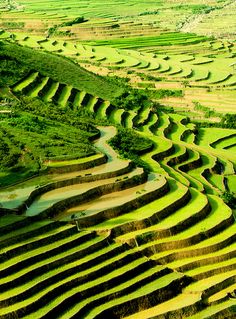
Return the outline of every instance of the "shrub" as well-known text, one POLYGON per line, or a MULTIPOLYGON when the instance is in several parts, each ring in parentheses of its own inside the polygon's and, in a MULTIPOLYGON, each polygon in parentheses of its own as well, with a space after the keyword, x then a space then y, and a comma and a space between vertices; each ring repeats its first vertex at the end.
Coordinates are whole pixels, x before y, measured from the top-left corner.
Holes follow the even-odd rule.
POLYGON ((131 90, 129 91, 125 91, 120 95, 113 100, 112 102, 116 107, 125 109, 126 110, 133 110, 141 107, 148 106, 152 107, 152 102, 149 100, 147 95, 141 91, 139 90, 131 90))
POLYGON ((236 114, 228 114, 224 115, 221 119, 221 123, 222 127, 227 128, 236 129, 236 114))
POLYGON ((221 196, 221 197, 225 203, 233 209, 236 209, 236 198, 234 194, 228 191, 225 191, 221 196))
POLYGON ((89 20, 84 20, 86 19, 82 16, 78 17, 77 16, 74 20, 68 21, 67 21, 59 25, 60 27, 69 26, 73 26, 71 25, 82 23, 87 21, 89 20))
POLYGON ((150 170, 149 165, 140 159, 139 154, 141 154, 152 147, 153 143, 149 139, 141 137, 138 134, 131 130, 126 128, 119 128, 116 136, 112 138, 109 142, 110 145, 119 152, 119 154, 125 158, 131 159, 137 166, 142 167, 143 167, 145 171, 149 171, 150 170))

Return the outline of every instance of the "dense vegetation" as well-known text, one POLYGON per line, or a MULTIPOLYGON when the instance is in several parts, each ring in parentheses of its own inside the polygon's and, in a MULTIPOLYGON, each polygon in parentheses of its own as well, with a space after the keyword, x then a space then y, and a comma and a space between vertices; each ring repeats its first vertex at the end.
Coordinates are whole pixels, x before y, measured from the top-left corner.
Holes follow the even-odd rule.
POLYGON ((6 104, 9 106, 9 113, 0 113, 1 133, 0 162, 0 170, 6 174, 0 179, 1 186, 3 186, 26 177, 42 172, 45 168, 44 162, 47 160, 58 160, 73 159, 91 155, 96 153, 89 140, 98 133, 97 129, 90 123, 94 122, 88 116, 79 114, 71 118, 70 114, 55 108, 55 105, 48 105, 37 99, 24 98, 20 101, 13 101, 4 104, 6 109, 6 104))
POLYGON ((117 135, 110 140, 109 143, 122 157, 133 160, 137 166, 143 167, 146 171, 150 171, 150 167, 142 160, 140 159, 140 155, 141 155, 151 150, 153 146, 153 143, 149 139, 142 137, 130 129, 120 127, 119 126, 117 135))
POLYGON ((14 84, 23 77, 26 76, 29 71, 29 66, 28 66, 20 61, 16 59, 8 57, 1 53, 0 58, 0 86, 2 87, 6 86, 10 86, 14 84))
POLYGON ((116 107, 125 109, 126 110, 133 110, 137 109, 141 107, 150 107, 152 106, 152 102, 148 98, 147 94, 140 92, 142 91, 136 90, 128 90, 130 91, 125 91, 114 99, 112 102, 116 107))

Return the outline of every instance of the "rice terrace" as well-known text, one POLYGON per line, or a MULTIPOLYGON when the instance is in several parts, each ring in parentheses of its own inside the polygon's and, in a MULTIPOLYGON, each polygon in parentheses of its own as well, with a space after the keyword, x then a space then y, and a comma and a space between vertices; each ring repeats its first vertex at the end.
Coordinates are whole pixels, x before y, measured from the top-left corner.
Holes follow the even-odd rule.
POLYGON ((192 0, 188 1, 166 0, 106 0, 0 0, 0 319, 54 319, 58 318, 69 319, 230 319, 236 318, 236 62, 236 0, 192 0))

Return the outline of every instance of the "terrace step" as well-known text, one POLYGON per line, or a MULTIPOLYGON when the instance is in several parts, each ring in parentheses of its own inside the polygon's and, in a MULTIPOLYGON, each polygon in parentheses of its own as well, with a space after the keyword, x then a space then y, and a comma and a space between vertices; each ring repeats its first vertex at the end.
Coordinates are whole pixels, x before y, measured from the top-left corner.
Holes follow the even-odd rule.
POLYGON ((46 86, 49 79, 49 77, 41 77, 43 78, 39 79, 38 83, 29 91, 28 91, 27 95, 29 95, 31 97, 37 97, 42 89, 46 86))
POLYGON ((208 298, 208 304, 210 305, 214 305, 220 303, 229 299, 233 299, 233 297, 235 293, 236 287, 236 283, 230 285, 224 289, 221 290, 212 295, 208 298))
POLYGON ((122 125, 125 120, 126 122, 126 117, 127 117, 129 113, 127 112, 123 109, 117 109, 113 108, 112 112, 110 113, 109 120, 114 123, 118 123, 118 124, 122 125))
POLYGON ((164 193, 168 191, 168 185, 165 179, 160 180, 156 180, 155 175, 150 174, 147 182, 134 187, 132 186, 126 190, 121 190, 117 192, 106 195, 92 201, 89 201, 82 205, 77 206, 70 209, 63 214, 68 215, 74 214, 78 216, 78 221, 79 227, 92 229, 97 227, 97 224, 114 218, 122 215, 131 211, 135 208, 141 207, 147 203, 160 196, 164 193))
MULTIPOLYGON (((9 242, 9 245, 3 248, 1 253, 0 256, 0 261, 2 262, 10 259, 21 254, 25 251, 27 250, 27 251, 35 249, 43 246, 58 240, 64 237, 70 236, 71 235, 78 231, 77 230, 74 226, 62 223, 54 222, 55 228, 50 227, 50 228, 44 230, 40 235, 38 234, 27 239, 21 242, 21 241, 11 244, 9 242)), ((28 220, 32 223, 31 217, 26 219, 28 220)))
POLYGON ((171 266, 171 268, 179 270, 184 272, 185 270, 192 269, 198 267, 198 261, 201 266, 201 260, 199 259, 204 259, 204 255, 206 255, 206 261, 203 260, 203 265, 207 264, 207 259, 209 255, 213 254, 212 262, 214 262, 216 257, 219 251, 223 250, 223 257, 224 255, 224 251, 227 250, 227 247, 234 244, 236 237, 235 233, 236 225, 234 224, 224 230, 208 239, 204 239, 200 242, 196 244, 191 245, 186 249, 185 247, 166 251, 155 252, 152 258, 157 259, 159 263, 163 264, 167 264, 171 266), (183 262, 183 268, 181 267, 183 262))
POLYGON ((0 233, 2 234, 8 232, 9 232, 17 228, 21 227, 30 223, 30 221, 25 216, 10 214, 8 214, 0 217, 0 233))
POLYGON ((93 155, 86 157, 73 160, 74 159, 66 161, 68 160, 49 161, 44 163, 47 167, 47 173, 50 174, 56 174, 67 173, 77 171, 84 170, 101 165, 107 162, 107 158, 106 154, 98 153, 93 155))
POLYGON ((234 134, 231 134, 227 136, 225 136, 211 143, 210 146, 217 149, 222 149, 230 145, 235 143, 236 136, 235 132, 234 134))
POLYGON ((140 229, 140 233, 144 229, 149 225, 155 222, 159 217, 160 219, 174 209, 174 207, 182 206, 183 202, 182 200, 184 196, 190 196, 186 193, 188 192, 187 188, 183 188, 180 184, 178 188, 178 185, 175 181, 169 181, 168 184, 170 188, 169 191, 164 194, 160 197, 139 208, 134 210, 119 217, 113 218, 101 224, 97 225, 95 229, 99 230, 104 229, 112 229, 112 235, 116 237, 123 235, 129 233, 138 229, 140 229))
POLYGON ((76 109, 81 105, 82 99, 83 101, 85 94, 86 96, 86 92, 84 91, 78 91, 78 92, 74 100, 73 107, 74 105, 74 109, 76 109))
MULTIPOLYGON (((57 82, 53 82, 50 87, 51 88, 48 88, 47 92, 44 93, 44 96, 42 96, 43 100, 47 102, 51 102, 57 91, 59 86, 59 83, 57 82)), ((41 92, 43 93, 42 90, 41 92)))
POLYGON ((39 73, 37 72, 32 72, 24 78, 22 79, 14 85, 12 89, 14 92, 18 92, 21 91, 31 84, 33 82, 34 82, 37 77, 38 77, 39 73))
POLYGON ((58 311, 63 313, 61 318, 72 318, 76 317, 83 318, 90 309, 95 305, 99 305, 113 299, 126 294, 129 291, 133 291, 138 286, 146 280, 148 282, 153 279, 162 277, 170 272, 169 270, 163 267, 157 266, 142 258, 134 261, 118 269, 113 271, 94 282, 92 281, 82 287, 78 287, 66 295, 64 299, 60 298, 60 304, 47 314, 44 318, 49 318, 49 315, 54 317, 57 316, 58 311), (141 282, 137 283, 134 279, 138 280, 139 277, 141 282), (68 310, 65 313, 65 305, 68 310), (77 302, 79 296, 80 302, 77 302))
POLYGON ((177 114, 172 114, 174 115, 170 115, 170 122, 172 122, 173 123, 171 129, 169 129, 167 133, 169 135, 165 137, 167 137, 173 140, 174 141, 181 141, 181 138, 187 128, 186 127, 186 118, 182 116, 177 114))
POLYGON ((108 101, 102 101, 101 103, 101 100, 99 104, 98 101, 94 106, 94 112, 95 112, 97 117, 100 118, 105 118, 108 116, 107 112, 108 114, 108 109, 110 106, 110 102, 108 101))
POLYGON ((129 128, 132 129, 134 125, 134 120, 137 115, 138 114, 134 111, 130 111, 126 113, 128 114, 127 115, 124 121, 124 126, 125 128, 129 128))
MULTIPOLYGON (((26 258, 23 262, 19 261, 15 268, 14 265, 10 266, 14 272, 14 273, 8 275, 1 280, 1 298, 3 305, 9 303, 3 299, 9 300, 9 291, 11 291, 11 296, 17 295, 19 291, 22 292, 21 287, 23 281, 28 286, 27 282, 37 282, 42 274, 49 272, 55 273, 55 269, 69 267, 72 263, 75 267, 75 261, 79 266, 78 260, 107 246, 109 238, 107 237, 99 237, 94 235, 94 233, 90 233, 86 236, 77 235, 77 244, 75 236, 71 238, 72 243, 70 243, 70 238, 67 239, 68 243, 68 249, 64 251, 57 252, 55 248, 51 251, 55 253, 51 256, 47 256, 47 253, 41 251, 40 254, 43 258, 42 260, 36 255, 31 258, 26 255, 26 258), (27 260, 29 262, 27 265, 27 260)), ((8 269, 2 271, 7 273, 8 269)))
MULTIPOLYGON (((65 186, 91 182, 97 180, 101 180, 119 176, 124 174, 128 174, 133 168, 132 162, 125 160, 119 159, 114 156, 109 155, 112 154, 110 146, 107 146, 102 149, 107 152, 107 157, 99 154, 76 161, 69 161, 53 162, 48 170, 52 170, 56 172, 51 176, 39 177, 23 182, 16 187, 10 188, 2 194, 3 202, 4 207, 10 207, 15 208, 16 206, 18 212, 24 212, 28 206, 29 207, 36 197, 46 192, 65 186), (10 201, 11 196, 13 193, 15 198, 14 202, 10 201), (69 171, 77 168, 78 170, 79 168, 84 169, 81 171, 69 171), (22 195, 22 189, 24 189, 24 193, 22 195), (105 164, 101 163, 107 160, 105 164)), ((94 145, 100 145, 104 142, 104 138, 100 138, 94 145)))
POLYGON ((186 143, 192 145, 190 144, 195 144, 196 142, 196 138, 195 129, 186 129, 188 130, 184 131, 181 137, 181 141, 185 142, 186 143))
POLYGON ((144 108, 140 109, 138 114, 139 116, 139 118, 136 124, 136 126, 142 126, 148 123, 149 121, 150 115, 151 117, 151 112, 149 107, 142 107, 144 108))
POLYGON ((87 96, 85 96, 81 104, 81 106, 86 107, 90 110, 93 110, 91 109, 95 110, 95 108, 98 104, 98 97, 97 97, 90 95, 88 99, 86 98, 88 95, 87 93, 87 96))
MULTIPOLYGON (((21 313, 28 314, 35 310, 35 307, 32 308, 32 305, 42 306, 45 305, 45 298, 54 298, 54 291, 51 292, 51 288, 44 284, 42 291, 37 292, 38 288, 34 294, 35 288, 29 290, 25 292, 20 289, 11 290, 17 294, 16 296, 9 297, 9 294, 4 294, 9 298, 6 300, 2 303, 6 302, 15 303, 11 306, 7 306, 6 308, 0 310, 0 314, 4 317, 8 317, 11 313, 12 309, 16 314, 21 313), (24 300, 25 295, 31 298, 24 300), (32 303, 33 299, 34 300, 33 304, 32 303), (45 295, 46 292, 46 297, 45 295)), ((67 290, 77 286, 79 282, 76 278, 78 276, 73 270, 72 274, 75 273, 75 279, 74 281, 70 281, 66 285, 67 280, 67 276, 65 277, 66 273, 63 275, 65 279, 63 284, 63 280, 60 286, 60 281, 55 283, 54 280, 56 278, 52 278, 51 282, 54 286, 59 294, 63 293, 63 289, 67 290)), ((87 250, 93 252, 95 251, 95 249, 87 245, 87 250)), ((101 249, 105 246, 96 247, 96 251, 101 249)), ((84 280, 87 281, 87 279, 81 276, 82 284, 84 280)), ((57 277, 58 275, 58 279, 62 276, 58 274, 57 276, 55 272, 54 273, 57 277)), ((48 270, 52 270, 54 268, 47 268, 48 270)), ((105 239, 100 240, 101 244, 105 239)), ((81 255, 77 261, 84 255, 80 254, 81 255)), ((26 290, 27 290, 28 285, 25 286, 26 290)), ((87 270, 88 273, 91 272, 87 270)), ((76 263, 73 265, 76 266, 76 263)), ((82 244, 81 250, 83 246, 82 244)), ((95 244, 96 245, 96 241, 95 244)))
POLYGON ((57 87, 57 90, 55 91, 53 96, 51 98, 54 103, 58 104, 59 98, 60 100, 61 95, 64 90, 68 90, 65 88, 67 87, 66 84, 60 83, 59 84, 57 87))
POLYGON ((159 114, 158 114, 151 112, 150 113, 150 117, 149 115, 148 120, 141 128, 142 132, 149 134, 156 134, 156 129, 159 127, 160 123, 160 119, 159 114))
POLYGON ((165 160, 165 159, 160 162, 160 165, 167 174, 168 172, 169 177, 174 179, 184 185, 188 187, 190 187, 190 183, 189 179, 186 178, 183 173, 181 173, 172 167, 170 166, 165 164, 165 162, 168 158, 165 160))
MULTIPOLYGON (((87 314, 85 314, 84 318, 102 318, 116 315, 118 317, 122 317, 126 314, 131 314, 137 311, 142 309, 146 309, 157 304, 174 297, 179 292, 176 288, 181 286, 185 286, 189 280, 178 273, 171 273, 157 279, 153 278, 152 282, 150 283, 147 282, 147 277, 144 284, 141 288, 129 293, 125 296, 119 297, 114 300, 107 302, 101 306, 101 304, 92 310, 88 310, 87 314), (141 309, 140 309, 140 305, 142 305, 141 309)), ((90 309, 95 304, 96 306, 96 301, 90 304, 90 309)), ((143 283, 141 279, 139 283, 143 283)))
POLYGON ((182 293, 168 300, 146 310, 140 311, 129 316, 123 318, 126 319, 165 319, 174 317, 183 318, 186 316, 196 312, 198 308, 201 309, 202 305, 201 299, 198 295, 194 294, 190 295, 186 299, 186 295, 182 293))
POLYGON ((10 232, 5 234, 6 235, 1 236, 0 241, 0 247, 1 249, 9 247, 9 245, 12 245, 26 240, 33 237, 34 236, 40 235, 42 232, 55 229, 58 225, 58 224, 48 220, 41 220, 33 222, 33 218, 31 224, 30 222, 30 218, 26 220, 26 221, 21 227, 10 232))
POLYGON ((171 166, 179 165, 181 163, 187 160, 189 155, 186 148, 183 146, 177 145, 179 144, 174 144, 175 151, 173 155, 169 155, 171 156, 165 158, 164 163, 165 161, 166 165, 171 166))
POLYGON ((235 283, 236 281, 236 269, 208 277, 192 283, 185 288, 184 287, 183 293, 188 294, 201 294, 201 295, 204 300, 209 298, 212 294, 214 294, 224 288, 235 283))
POLYGON ((157 146, 157 151, 153 154, 152 159, 157 162, 159 162, 163 160, 167 157, 171 156, 175 151, 174 145, 173 145, 172 141, 165 138, 162 138, 162 139, 157 136, 153 136, 153 137, 149 139, 152 139, 153 141, 157 146))
POLYGON ((108 274, 115 269, 126 269, 130 268, 130 264, 141 266, 143 270, 150 266, 146 259, 139 252, 131 251, 125 251, 124 247, 112 244, 110 244, 109 249, 106 247, 81 259, 67 263, 55 269, 47 271, 42 278, 38 276, 34 278, 29 278, 22 286, 22 282, 16 290, 12 284, 7 291, 2 293, 0 303, 3 308, 25 300, 31 297, 36 293, 41 293, 44 289, 50 293, 53 293, 48 289, 50 285, 55 288, 54 293, 61 294, 60 287, 64 289, 64 292, 76 287, 77 286, 99 278, 103 273, 103 276, 108 274), (95 257, 95 261, 89 269, 85 266, 92 264, 92 257, 95 257), (104 257, 105 251, 107 258, 104 257), (22 290, 23 285, 25 289, 22 290))
POLYGON ((215 196, 209 194, 208 198, 212 209, 209 215, 201 221, 188 228, 184 230, 180 233, 169 238, 163 239, 156 241, 151 242, 140 246, 141 250, 146 251, 145 253, 149 255, 157 252, 157 250, 162 251, 177 249, 199 243, 206 239, 214 234, 215 235, 227 228, 234 223, 234 222, 231 210, 229 207, 223 204, 222 200, 215 196))
MULTIPOLYGON (((233 243, 228 245, 210 253, 205 253, 194 256, 194 252, 191 257, 189 257, 191 250, 182 252, 180 251, 175 254, 179 255, 179 256, 177 260, 172 261, 173 257, 172 256, 170 261, 167 260, 167 266, 178 271, 183 272, 198 268, 200 267, 209 266, 213 264, 228 260, 235 257, 236 256, 235 247, 236 249, 236 244, 235 242, 233 243), (186 254, 186 257, 183 256, 186 254)), ((157 254, 155 257, 158 259, 157 254)))
POLYGON ((38 93, 38 96, 46 101, 47 101, 47 98, 44 97, 47 96, 48 98, 49 93, 55 85, 57 82, 54 81, 50 78, 49 77, 45 85, 41 89, 38 93))
MULTIPOLYGON (((27 265, 32 264, 38 261, 42 258, 47 257, 48 252, 50 252, 51 256, 58 254, 58 250, 60 245, 60 249, 64 250, 72 248, 76 245, 80 244, 89 239, 95 237, 94 233, 89 234, 85 233, 78 233, 77 229, 74 225, 70 227, 71 232, 65 237, 59 238, 56 242, 52 243, 51 242, 47 243, 43 246, 47 252, 42 251, 42 247, 37 246, 32 248, 31 250, 22 250, 27 248, 26 244, 22 248, 21 255, 21 259, 17 255, 13 256, 9 259, 2 261, 2 267, 0 273, 5 276, 5 277, 17 271, 23 269, 27 265)), ((0 280, 0 283, 5 281, 6 278, 2 279, 4 280, 0 280)))
POLYGON ((200 280, 210 276, 217 275, 217 274, 232 270, 236 269, 236 257, 234 258, 230 258, 229 260, 225 260, 217 263, 204 266, 191 270, 186 271, 185 274, 189 276, 190 276, 196 280, 200 280))
MULTIPOLYGON (((118 159, 108 163, 99 165, 87 170, 80 171, 81 175, 76 175, 78 172, 58 175, 58 180, 46 184, 40 187, 33 189, 28 195, 26 199, 18 208, 19 211, 25 211, 26 207, 28 210, 33 203, 34 205, 34 201, 39 200, 40 196, 47 196, 47 193, 52 192, 56 192, 56 190, 61 188, 70 186, 76 188, 75 184, 79 187, 80 184, 91 183, 91 184, 96 181, 101 181, 131 173, 133 168, 133 162, 118 160, 118 159), (114 165, 115 164, 116 168, 114 171, 114 165)), ((91 157, 86 159, 91 160, 91 157)), ((96 163, 95 159, 93 163, 96 163)), ((78 168, 79 164, 78 162, 77 166, 78 168)), ((85 163, 86 165, 89 161, 85 163)))
MULTIPOLYGON (((153 240, 159 238, 163 238, 175 235, 194 225, 208 216, 210 209, 210 205, 207 198, 205 196, 193 189, 190 190, 191 195, 190 200, 187 202, 187 198, 185 196, 185 202, 187 205, 176 209, 173 213, 162 220, 159 221, 159 223, 146 229, 149 238, 153 240)), ((143 234, 145 237, 145 232, 143 234)))
POLYGON ((72 86, 70 93, 70 94, 67 100, 67 105, 72 109, 74 109, 74 106, 75 100, 77 96, 77 95, 80 91, 77 89, 73 87, 72 86))
POLYGON ((188 159, 184 162, 177 165, 177 167, 180 171, 185 172, 187 172, 193 169, 200 167, 202 164, 202 160, 200 156, 199 152, 195 151, 196 150, 191 150, 187 149, 188 153, 188 159))
POLYGON ((207 179, 208 174, 209 176, 210 171, 214 171, 215 167, 217 167, 217 158, 208 154, 207 156, 205 155, 200 155, 202 165, 199 167, 192 170, 188 171, 188 175, 189 175, 195 178, 200 182, 201 182, 208 194, 217 194, 219 191, 219 189, 218 189, 211 184, 207 179))
POLYGON ((83 203, 90 199, 97 198, 108 193, 118 191, 122 188, 124 189, 128 188, 132 185, 134 186, 143 183, 146 179, 146 175, 142 169, 135 169, 127 174, 120 176, 120 181, 116 181, 117 177, 112 177, 107 179, 98 181, 93 181, 77 185, 78 184, 67 186, 65 186, 55 190, 51 190, 47 193, 43 194, 33 202, 30 206, 27 211, 27 215, 29 216, 41 214, 47 215, 57 213, 57 215, 62 212, 71 207, 75 206, 79 203, 83 203))
POLYGON ((134 238, 139 235, 143 236, 141 235, 147 231, 145 230, 156 226, 152 225, 157 225, 163 220, 172 214, 177 210, 185 205, 190 199, 190 193, 188 189, 180 184, 173 180, 169 180, 169 192, 152 202, 126 215, 126 222, 123 226, 122 224, 117 226, 112 229, 112 234, 116 235, 118 241, 125 241, 134 238))
POLYGON ((58 105, 64 108, 66 107, 68 100, 71 94, 72 86, 66 85, 65 85, 62 90, 59 96, 57 101, 58 105))
MULTIPOLYGON (((57 299, 61 297, 62 294, 69 294, 70 290, 75 288, 80 285, 87 284, 90 280, 93 281, 98 280, 101 274, 106 275, 118 267, 122 267, 140 258, 140 254, 134 251, 132 252, 128 251, 124 245, 110 244, 107 243, 107 245, 96 250, 74 261, 66 263, 58 268, 48 271, 45 276, 36 278, 30 281, 26 284, 25 291, 22 291, 19 286, 18 294, 15 298, 19 301, 27 298, 30 300, 26 301, 26 313, 32 313, 32 315, 29 314, 29 318, 41 318, 43 314, 46 315, 48 311, 52 311, 51 303, 45 302, 45 298, 46 298, 57 305, 57 299), (34 303, 35 307, 30 306, 32 300, 36 300, 34 303), (40 297, 36 299, 35 294, 36 294, 40 297)), ((18 306, 22 304, 21 302, 18 306)))
POLYGON ((196 313, 195 315, 187 317, 186 319, 200 319, 198 318, 205 319, 222 319, 224 318, 231 319, 235 318, 235 311, 233 310, 233 306, 235 306, 235 300, 227 300, 219 304, 210 306, 203 310, 196 313), (231 310, 232 308, 232 312, 231 310))
POLYGON ((158 115, 158 126, 156 126, 156 128, 155 132, 153 132, 154 134, 159 136, 168 137, 168 133, 171 132, 172 126, 173 126, 173 122, 171 122, 169 115, 165 113, 159 112, 158 115))

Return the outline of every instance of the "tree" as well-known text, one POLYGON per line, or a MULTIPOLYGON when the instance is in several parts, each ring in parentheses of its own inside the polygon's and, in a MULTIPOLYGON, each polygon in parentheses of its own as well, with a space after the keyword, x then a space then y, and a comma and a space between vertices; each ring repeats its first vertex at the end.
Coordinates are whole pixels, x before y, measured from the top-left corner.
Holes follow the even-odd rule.
POLYGON ((123 92, 120 96, 116 97, 112 102, 113 104, 119 108, 122 108, 126 110, 131 110, 146 106, 147 106, 151 107, 153 103, 148 99, 148 96, 138 90, 134 90, 130 91, 127 91, 123 92))
POLYGON ((236 198, 233 193, 229 192, 230 191, 225 191, 221 196, 221 197, 225 203, 229 206, 234 209, 235 207, 236 209, 236 198))

